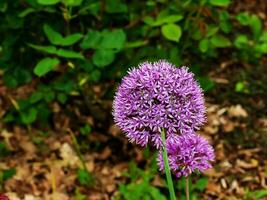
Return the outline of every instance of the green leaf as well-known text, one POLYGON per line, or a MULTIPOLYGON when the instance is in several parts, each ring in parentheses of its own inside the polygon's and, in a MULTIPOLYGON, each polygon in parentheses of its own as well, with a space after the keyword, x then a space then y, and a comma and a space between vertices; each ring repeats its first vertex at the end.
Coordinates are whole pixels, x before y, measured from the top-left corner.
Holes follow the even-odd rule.
POLYGON ((259 45, 259 49, 261 53, 267 54, 267 43, 264 43, 259 45))
POLYGON ((90 186, 94 184, 94 180, 91 174, 86 170, 82 169, 78 169, 77 173, 77 177, 80 184, 86 186, 90 186))
POLYGON ((193 188, 199 190, 199 191, 203 191, 206 187, 208 183, 208 178, 202 178, 198 180, 197 181, 194 185, 193 183, 193 188))
POLYGON ((83 55, 81 53, 75 52, 71 50, 62 49, 58 49, 56 54, 59 56, 66 58, 73 58, 80 59, 84 59, 83 55))
POLYGON ((209 2, 211 5, 218 6, 226 7, 227 6, 230 4, 230 0, 209 0, 209 2))
POLYGON ((175 24, 166 24, 168 25, 164 25, 161 27, 161 31, 164 37, 169 40, 177 42, 179 41, 182 34, 182 32, 180 26, 179 26, 175 24))
POLYGON ((262 189, 264 190, 253 191, 253 196, 255 199, 259 199, 265 197, 267 197, 267 189, 262 189))
POLYGON ((201 88, 205 91, 207 91, 213 88, 214 87, 214 83, 210 78, 205 76, 200 76, 202 77, 198 77, 198 80, 201 86, 201 88))
POLYGON ((267 42, 267 32, 263 32, 260 37, 259 40, 261 42, 267 42))
POLYGON ((219 29, 219 27, 214 25, 210 25, 207 27, 206 36, 206 37, 210 37, 217 33, 219 29))
POLYGON ((221 35, 214 35, 211 39, 211 44, 215 47, 219 48, 223 48, 231 46, 231 41, 227 38, 221 35))
POLYGON ((114 61, 115 57, 115 55, 114 51, 110 50, 106 50, 102 49, 104 50, 97 50, 94 54, 92 58, 93 59, 93 63, 97 66, 100 67, 104 67, 110 64, 114 61))
POLYGON ((82 4, 83 0, 62 0, 63 4, 65 4, 67 6, 78 6, 82 4))
POLYGON ((40 77, 43 76, 54 69, 60 62, 59 59, 55 58, 45 58, 38 62, 39 63, 35 66, 34 71, 34 73, 38 76, 40 77))
POLYGON ((98 82, 100 80, 101 76, 101 72, 100 71, 96 69, 97 70, 93 70, 90 74, 90 79, 94 82, 98 82))
POLYGON ((38 113, 36 109, 32 107, 33 108, 28 109, 30 110, 26 110, 22 112, 21 113, 21 119, 23 124, 29 124, 33 123, 36 119, 37 117, 37 113, 38 113))
POLYGON ((26 9, 19 14, 18 16, 22 18, 25 17, 31 13, 35 12, 36 10, 33 8, 28 8, 26 9))
POLYGON ((236 18, 239 22, 240 24, 244 26, 249 25, 250 21, 250 17, 248 13, 247 12, 243 12, 239 14, 236 16, 236 18))
POLYGON ((69 58, 84 59, 83 55, 81 53, 75 52, 71 50, 61 49, 57 49, 56 47, 52 46, 42 46, 30 44, 27 44, 31 47, 37 50, 45 52, 50 54, 54 54, 60 56, 60 57, 69 58))
POLYGON ((105 2, 106 12, 109 13, 115 14, 116 13, 127 13, 128 10, 127 5, 119 0, 109 0, 105 2))
POLYGON ((154 26, 160 26, 166 23, 174 23, 179 21, 183 19, 183 15, 166 15, 168 16, 163 16, 156 19, 157 20, 150 25, 154 26))
POLYGON ((39 101, 43 98, 44 94, 40 92, 35 92, 30 96, 29 100, 31 104, 35 103, 39 101))
POLYGON ((74 33, 76 34, 72 34, 64 38, 61 39, 63 40, 61 40, 59 45, 64 46, 69 46, 74 44, 80 40, 83 36, 81 33, 74 33))
POLYGON ((80 46, 83 49, 88 49, 92 48, 93 49, 97 49, 101 41, 102 37, 101 33, 97 31, 93 30, 91 31, 89 31, 81 43, 80 46))
POLYGON ((149 16, 147 16, 143 19, 144 23, 146 23, 148 25, 153 26, 155 22, 153 17, 149 16))
POLYGON ((46 23, 43 27, 45 33, 48 39, 51 43, 55 45, 68 46, 72 45, 79 41, 83 36, 82 34, 78 33, 73 34, 68 36, 64 38, 63 38, 61 34, 57 32, 48 25, 46 23))
POLYGON ((3 172, 2 176, 2 180, 5 181, 13 177, 16 173, 16 168, 9 168, 11 169, 3 170, 2 174, 3 172))
POLYGON ((210 42, 208 39, 202 39, 199 44, 199 48, 202 53, 204 53, 208 50, 210 42))
POLYGON ((126 39, 126 35, 122 29, 118 29, 110 32, 104 32, 103 34, 103 38, 100 44, 100 47, 98 48, 105 49, 110 49, 121 50, 125 45, 126 39))
POLYGON ((37 0, 38 3, 42 5, 52 5, 56 4, 60 2, 60 0, 37 0))
MULTIPOLYGON (((5 142, 4 141, 0 141, 0 157, 3 157, 8 156, 10 152, 7 147, 5 142)), ((10 116, 6 115, 5 118, 5 122, 6 120, 6 118, 10 116)))
POLYGON ((136 40, 138 41, 127 42, 125 46, 125 48, 135 48, 139 47, 144 46, 147 44, 148 44, 148 40, 136 40))
POLYGON ((86 136, 91 133, 92 128, 91 127, 89 124, 86 124, 86 125, 80 128, 80 131, 81 135, 86 136))
POLYGON ((245 35, 238 35, 234 42, 234 44, 238 49, 239 47, 239 49, 248 47, 249 41, 247 36, 245 35))
POLYGON ((235 86, 235 91, 238 92, 244 92, 246 88, 245 84, 242 82, 237 82, 235 86))
POLYGON ((252 31, 254 38, 255 39, 257 40, 260 36, 262 31, 262 24, 260 18, 256 15, 252 15, 249 22, 249 25, 252 31))
POLYGON ((65 104, 68 98, 66 94, 62 93, 59 93, 57 96, 58 101, 63 104, 65 104))
POLYGON ((57 48, 53 46, 41 46, 32 44, 28 44, 29 46, 37 50, 45 52, 51 54, 57 54, 57 48))

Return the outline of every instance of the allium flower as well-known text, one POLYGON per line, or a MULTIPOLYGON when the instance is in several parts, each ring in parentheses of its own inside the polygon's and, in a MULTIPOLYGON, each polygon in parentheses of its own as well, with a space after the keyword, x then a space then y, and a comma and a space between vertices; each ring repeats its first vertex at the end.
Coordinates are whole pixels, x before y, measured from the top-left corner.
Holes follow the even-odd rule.
MULTIPOLYGON (((185 134, 175 138, 175 140, 167 140, 166 145, 170 170, 177 176, 175 177, 187 176, 193 172, 198 171, 202 172, 207 169, 211 168, 210 162, 214 160, 214 152, 213 147, 209 144, 207 140, 200 136, 196 134, 185 134)), ((158 155, 158 162, 159 168, 162 172, 164 169, 164 163, 163 159, 162 152, 161 150, 158 155)))
POLYGON ((160 134, 160 129, 164 128, 167 134, 167 138, 174 134, 180 134, 189 133, 200 127, 205 121, 205 110, 203 94, 201 89, 193 74, 189 72, 187 67, 176 68, 175 66, 165 61, 160 61, 152 63, 146 62, 139 65, 139 67, 131 69, 123 79, 121 84, 118 89, 113 104, 113 113, 115 121, 120 128, 125 132, 130 141, 144 146, 151 142, 159 149, 162 145, 160 134))

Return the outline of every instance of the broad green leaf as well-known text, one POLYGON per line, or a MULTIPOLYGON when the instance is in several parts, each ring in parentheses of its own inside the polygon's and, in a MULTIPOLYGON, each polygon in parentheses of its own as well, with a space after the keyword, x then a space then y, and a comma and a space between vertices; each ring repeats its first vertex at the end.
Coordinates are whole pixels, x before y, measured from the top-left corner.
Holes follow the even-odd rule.
POLYGON ((59 59, 55 58, 45 58, 38 62, 38 63, 34 69, 34 73, 38 76, 40 77, 43 76, 54 69, 60 62, 59 59))
POLYGON ((33 8, 28 8, 26 9, 19 14, 18 16, 22 18, 30 14, 31 13, 35 12, 36 10, 33 8))
POLYGON ((264 43, 259 45, 259 49, 261 53, 267 54, 267 43, 264 43))
POLYGON ((91 133, 92 129, 90 125, 88 124, 86 124, 86 125, 80 128, 80 131, 81 135, 87 136, 91 133))
POLYGON ((100 80, 101 76, 101 72, 98 70, 97 69, 93 70, 90 74, 90 79, 94 82, 98 82, 100 80))
POLYGON ((63 104, 65 104, 68 98, 66 94, 62 93, 59 93, 57 96, 58 101, 63 104))
POLYGON ((105 4, 106 12, 109 13, 115 14, 116 13, 126 13, 128 10, 126 3, 123 2, 125 1, 115 0, 109 0, 105 2, 105 4))
POLYGON ((208 50, 210 42, 208 39, 202 39, 199 43, 199 47, 200 51, 204 53, 208 50))
POLYGON ((234 42, 234 45, 238 48, 243 48, 248 47, 249 41, 247 36, 245 35, 238 35, 234 42))
POLYGON ((214 25, 210 25, 207 27, 206 36, 206 37, 210 37, 217 33, 219 29, 219 27, 214 25))
POLYGON ((183 15, 168 15, 170 16, 165 16, 158 19, 156 19, 156 20, 153 24, 153 26, 160 26, 166 23, 174 23, 179 21, 183 19, 183 15))
POLYGON ((221 6, 225 7, 229 5, 231 1, 229 0, 209 0, 209 3, 212 5, 217 6, 221 6))
POLYGON ((214 87, 214 83, 210 78, 205 76, 200 76, 202 77, 198 77, 198 80, 201 86, 201 88, 205 91, 207 91, 213 88, 214 87))
POLYGON ((147 16, 143 19, 144 23, 146 23, 148 25, 153 26, 155 22, 153 17, 149 16, 147 16))
POLYGON ((121 50, 125 45, 126 39, 126 35, 122 29, 118 29, 110 32, 106 32, 102 33, 103 35, 103 39, 101 41, 99 48, 102 49, 110 49, 121 50))
POLYGON ((93 63, 97 66, 100 67, 104 67, 110 64, 114 61, 115 57, 115 55, 114 51, 110 50, 106 50, 102 49, 104 50, 99 49, 101 50, 97 50, 94 54, 92 58, 93 59, 93 63))
POLYGON ((45 34, 50 42, 55 45, 59 45, 61 42, 61 41, 63 38, 61 34, 57 32, 48 25, 46 24, 44 24, 43 29, 45 33, 45 34))
MULTIPOLYGON (((0 157, 4 157, 9 155, 10 151, 9 151, 5 142, 3 141, 5 140, 1 141, 0 142, 0 157)), ((4 122, 14 121, 12 119, 12 115, 10 115, 10 113, 6 115, 4 119, 4 122)), ((1 177, 0 179, 1 181, 1 177)))
POLYGON ((256 15, 252 15, 249 22, 249 25, 252 31, 254 38, 255 39, 257 40, 260 36, 262 31, 262 24, 260 18, 256 15))
POLYGON ((56 54, 59 56, 66 58, 73 58, 80 59, 84 59, 83 55, 81 53, 75 52, 71 50, 62 49, 58 49, 56 54))
POLYGON ((77 173, 77 177, 80 184, 83 185, 89 186, 93 184, 94 182, 93 176, 86 170, 82 169, 78 169, 77 173))
POLYGON ((193 186, 193 188, 199 190, 199 191, 203 191, 206 187, 208 183, 208 178, 201 178, 198 180, 197 181, 193 186))
POLYGON ((211 39, 211 44, 215 47, 219 48, 223 48, 231 46, 231 41, 227 38, 221 35, 214 35, 211 39))
POLYGON ((64 38, 62 38, 59 45, 64 46, 69 46, 74 44, 80 40, 83 36, 81 33, 75 33, 73 34, 72 34, 64 38))
POLYGON ((96 17, 98 17, 98 14, 101 8, 101 2, 99 1, 94 1, 96 2, 92 2, 87 5, 86 4, 81 7, 78 7, 81 9, 78 11, 79 15, 86 15, 91 14, 96 17))
POLYGON ((36 109, 33 107, 29 108, 31 109, 21 112, 21 119, 23 124, 29 124, 33 123, 36 119, 37 117, 37 113, 38 113, 36 109))
POLYGON ((259 39, 260 42, 267 42, 267 32, 266 31, 262 33, 259 39))
POLYGON ((262 189, 264 190, 253 191, 253 197, 257 199, 264 198, 262 197, 267 197, 267 189, 262 189))
POLYGON ((168 25, 164 25, 161 27, 161 31, 164 37, 169 40, 177 42, 179 41, 182 34, 182 32, 180 26, 179 26, 175 24, 166 24, 168 25))
POLYGON ((60 0, 37 0, 38 3, 42 5, 52 5, 56 4, 60 2, 60 0))
POLYGON ((235 86, 235 91, 238 92, 244 92, 246 87, 244 83, 242 82, 237 82, 235 86))
POLYGON ((62 0, 63 4, 65 4, 67 6, 78 6, 82 4, 83 0, 62 0))
POLYGON ((35 103, 39 101, 43 98, 44 94, 45 93, 39 92, 35 92, 30 96, 29 100, 31 104, 35 103))
POLYGON ((221 30, 225 33, 230 33, 232 29, 232 25, 230 21, 222 21, 222 23, 221 21, 219 25, 221 30))
POLYGON ((137 40, 139 41, 128 42, 126 43, 125 48, 135 48, 143 46, 149 43, 148 42, 147 40, 142 41, 144 40, 137 40))
POLYGON ((0 12, 4 12, 2 13, 6 12, 6 11, 8 7, 8 3, 5 1, 0 1, 0 12))
POLYGON ((220 12, 219 17, 220 21, 224 21, 230 19, 230 14, 226 11, 224 10, 220 12))
POLYGON ((9 179, 15 175, 16 173, 16 168, 9 168, 11 169, 3 170, 2 174, 3 172, 2 176, 2 180, 5 181, 9 179))
POLYGON ((48 25, 46 23, 43 27, 45 33, 48 39, 51 43, 55 45, 68 46, 72 45, 79 41, 83 36, 83 35, 79 33, 75 33, 68 36, 64 38, 61 34, 57 32, 48 25))
POLYGON ((83 55, 81 53, 75 52, 71 50, 61 49, 57 49, 56 47, 52 46, 42 46, 30 44, 27 44, 31 47, 40 51, 42 51, 50 54, 54 54, 60 56, 60 57, 69 58, 84 59, 83 55))
POLYGON ((236 18, 239 22, 240 24, 244 26, 249 25, 250 21, 250 17, 248 13, 247 12, 243 12, 239 14, 236 16, 236 18))
POLYGON ((29 46, 37 50, 45 52, 51 54, 56 54, 57 52, 57 48, 53 46, 41 46, 32 44, 28 44, 29 46))
POLYGON ((89 31, 81 43, 80 46, 83 49, 88 49, 92 48, 93 49, 97 49, 99 46, 100 42, 102 38, 102 36, 100 32, 93 30, 91 31, 89 31))

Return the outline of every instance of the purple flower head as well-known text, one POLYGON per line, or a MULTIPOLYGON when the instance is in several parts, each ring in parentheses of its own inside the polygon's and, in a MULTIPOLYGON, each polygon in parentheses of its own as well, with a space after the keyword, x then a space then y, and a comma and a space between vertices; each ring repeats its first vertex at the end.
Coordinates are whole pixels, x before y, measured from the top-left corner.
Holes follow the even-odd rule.
POLYGON ((113 104, 113 113, 116 124, 125 132, 130 141, 145 146, 150 142, 154 144, 158 149, 162 147, 162 143, 160 135, 160 129, 164 128, 167 134, 167 138, 174 134, 180 134, 189 133, 200 127, 205 121, 205 109, 203 93, 198 83, 194 78, 193 73, 189 72, 187 67, 177 68, 173 65, 164 60, 152 63, 146 62, 142 63, 136 68, 131 69, 123 79, 121 84, 118 89, 113 104))
MULTIPOLYGON (((214 153, 213 147, 209 144, 207 140, 200 136, 192 133, 193 134, 186 134, 176 137, 175 140, 168 140, 167 138, 166 145, 170 169, 176 176, 176 177, 187 176, 193 172, 198 171, 203 172, 203 171, 212 167, 210 163, 215 158, 214 153)), ((160 171, 164 171, 164 163, 162 154, 161 150, 158 155, 158 163, 160 171)))

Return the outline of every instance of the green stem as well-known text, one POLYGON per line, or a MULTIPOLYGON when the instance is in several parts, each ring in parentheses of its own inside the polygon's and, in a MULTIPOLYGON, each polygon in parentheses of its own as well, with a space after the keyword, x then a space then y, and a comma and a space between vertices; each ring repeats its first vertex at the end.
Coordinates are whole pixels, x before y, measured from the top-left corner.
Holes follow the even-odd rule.
POLYGON ((190 200, 189 186, 189 176, 187 176, 186 179, 186 199, 189 200, 190 200))
POLYGON ((80 146, 74 133, 69 129, 68 130, 69 134, 70 133, 75 149, 80 160, 82 164, 84 170, 85 170, 89 173, 86 166, 86 163, 82 154, 80 150, 80 146))
POLYGON ((170 199, 173 200, 175 200, 176 199, 173 185, 170 169, 169 165, 167 152, 166 147, 165 130, 163 129, 161 129, 161 136, 163 144, 163 154, 164 166, 167 182, 168 187, 170 195, 170 199))

